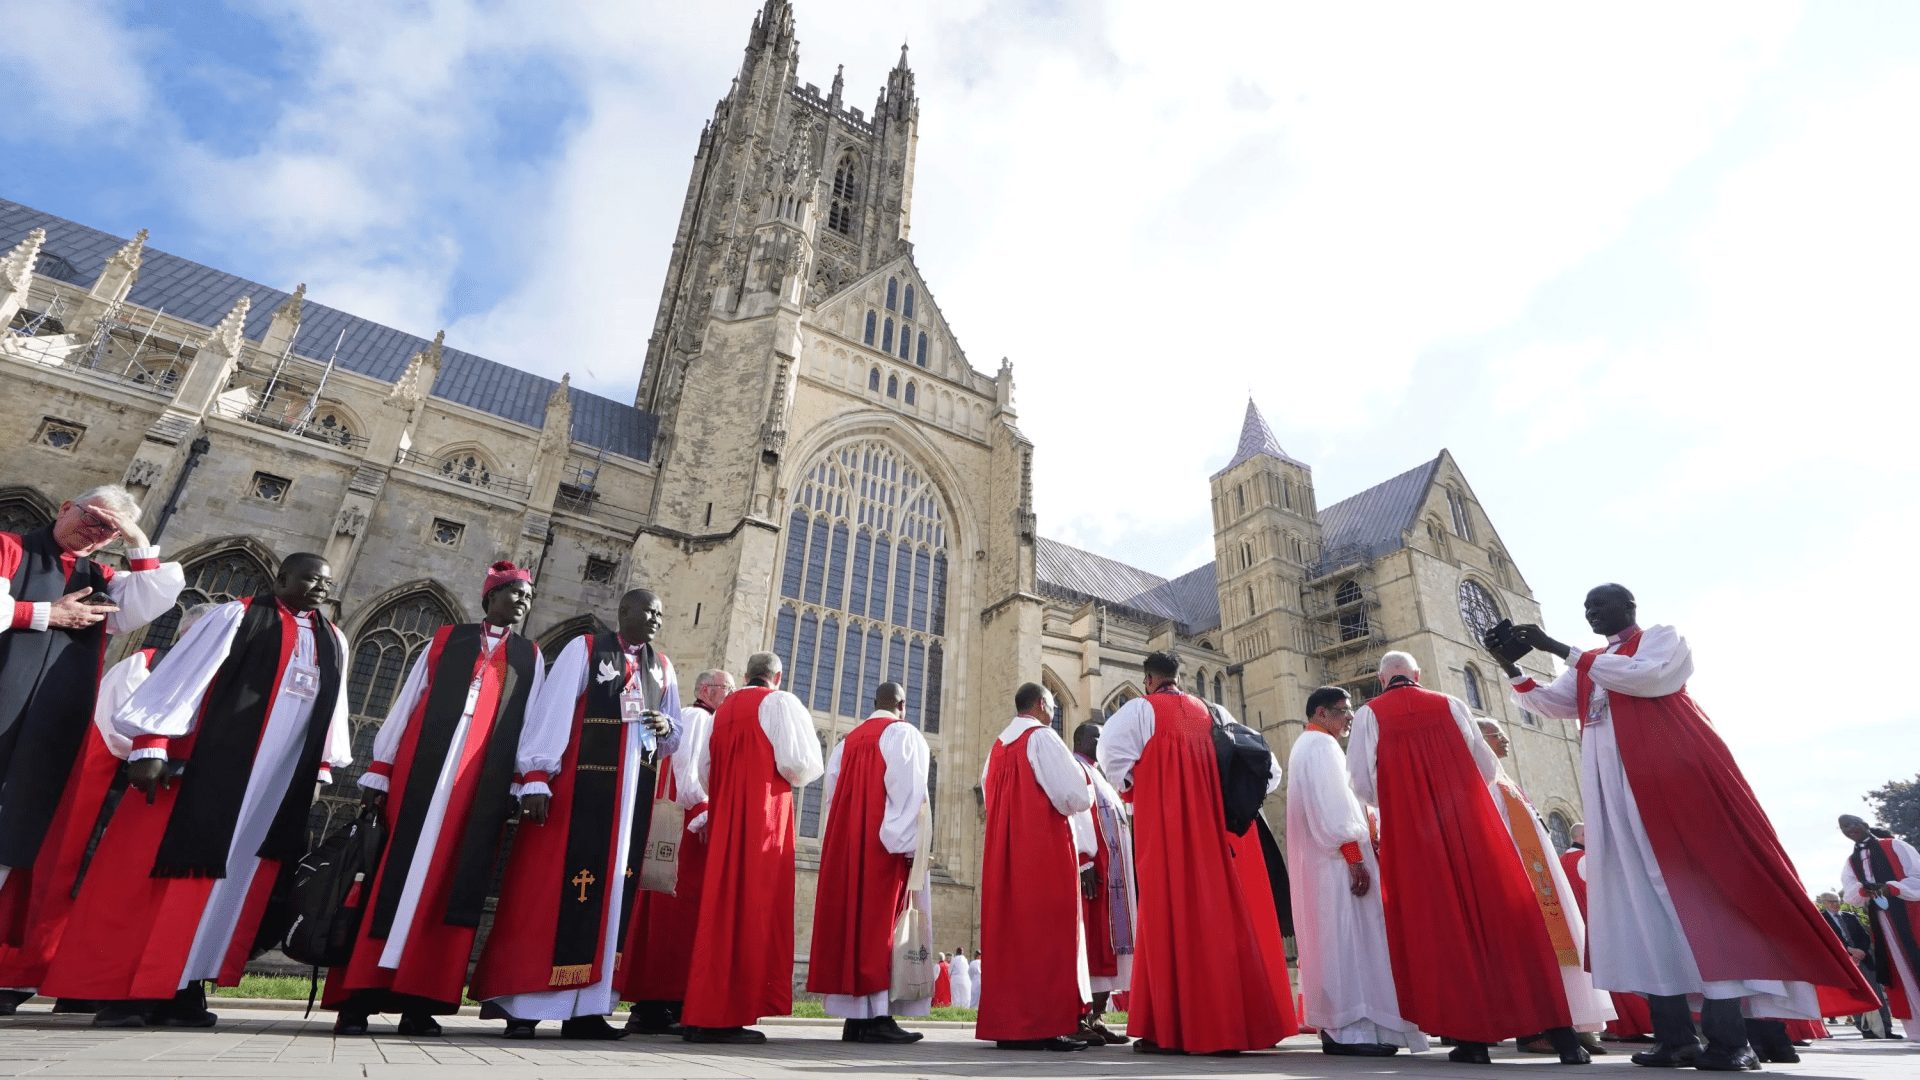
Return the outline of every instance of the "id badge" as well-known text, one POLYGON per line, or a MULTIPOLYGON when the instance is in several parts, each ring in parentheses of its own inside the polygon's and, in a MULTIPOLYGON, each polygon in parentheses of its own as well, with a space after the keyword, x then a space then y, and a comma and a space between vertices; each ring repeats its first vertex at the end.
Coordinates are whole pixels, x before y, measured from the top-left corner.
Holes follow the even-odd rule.
POLYGON ((319 688, 320 674, 316 666, 298 661, 289 663, 287 674, 286 692, 303 699, 311 700, 317 697, 319 688))
POLYGON ((647 708, 644 696, 639 690, 630 690, 622 693, 621 697, 622 719, 629 723, 638 723, 642 721, 647 708))

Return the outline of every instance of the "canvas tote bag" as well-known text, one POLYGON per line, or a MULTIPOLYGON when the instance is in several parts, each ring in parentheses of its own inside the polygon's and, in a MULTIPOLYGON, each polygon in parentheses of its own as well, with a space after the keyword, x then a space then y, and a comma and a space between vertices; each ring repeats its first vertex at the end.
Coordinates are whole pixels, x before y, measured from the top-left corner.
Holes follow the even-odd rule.
MULTIPOLYGON (((646 843, 642 852, 638 889, 674 895, 677 887, 677 871, 686 810, 677 803, 677 783, 671 772, 671 758, 658 766, 666 771, 668 796, 654 798, 646 843)), ((650 670, 643 673, 642 686, 649 708, 657 709, 663 692, 657 673, 650 670)))
POLYGON ((897 1003, 932 997, 937 973, 937 964, 932 955, 930 914, 920 908, 920 892, 926 887, 928 855, 931 828, 929 805, 923 801, 918 820, 918 841, 906 888, 905 903, 894 927, 890 999, 897 1003))

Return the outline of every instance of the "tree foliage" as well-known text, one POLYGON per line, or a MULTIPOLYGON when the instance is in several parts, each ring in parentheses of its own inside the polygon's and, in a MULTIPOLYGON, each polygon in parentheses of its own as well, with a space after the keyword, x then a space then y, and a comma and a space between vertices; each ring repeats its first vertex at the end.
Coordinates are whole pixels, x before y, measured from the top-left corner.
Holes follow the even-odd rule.
POLYGON ((1881 824, 1909 843, 1920 847, 1920 774, 1912 780, 1892 780, 1881 787, 1868 792, 1865 797, 1881 824))

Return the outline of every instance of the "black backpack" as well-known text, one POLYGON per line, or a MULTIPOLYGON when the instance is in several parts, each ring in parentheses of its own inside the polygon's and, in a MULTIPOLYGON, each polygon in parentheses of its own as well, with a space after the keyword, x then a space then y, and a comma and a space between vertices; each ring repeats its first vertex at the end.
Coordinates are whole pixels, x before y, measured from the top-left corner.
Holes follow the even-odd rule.
POLYGON ((387 833, 378 811, 366 807, 359 817, 333 832, 300 861, 295 870, 289 903, 291 922, 281 947, 288 959, 317 968, 343 965, 349 960, 361 921, 373 898, 371 894, 387 833))
POLYGON ((1219 771, 1225 823, 1228 830, 1236 836, 1246 835, 1265 800, 1273 763, 1271 752, 1263 736, 1242 724, 1226 722, 1218 710, 1209 704, 1208 711, 1213 720, 1212 734, 1219 771))

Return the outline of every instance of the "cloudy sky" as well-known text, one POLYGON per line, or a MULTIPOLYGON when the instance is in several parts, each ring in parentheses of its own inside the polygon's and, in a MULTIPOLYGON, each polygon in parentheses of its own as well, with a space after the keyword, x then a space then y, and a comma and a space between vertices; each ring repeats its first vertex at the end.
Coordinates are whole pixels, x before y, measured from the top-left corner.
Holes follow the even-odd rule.
MULTIPOLYGON (((1920 596, 1910 564, 1920 475, 1911 452, 1920 264, 1920 7, 1909 3, 1545 5, 800 0, 801 80, 826 86, 844 63, 849 103, 866 105, 908 41, 922 104, 913 236, 920 265, 977 368, 1014 361, 1022 426, 1038 445, 1039 512, 1044 533, 1170 575, 1212 558, 1205 477, 1227 459, 1249 394, 1293 455, 1313 464, 1323 506, 1451 448, 1560 635, 1586 641, 1577 603, 1589 584, 1620 579, 1640 594, 1644 621, 1678 624, 1697 651, 1696 691, 1733 745, 1810 885, 1833 884, 1846 847, 1830 823, 1870 786, 1920 771, 1920 706, 1898 654, 1920 596), (1100 469, 1071 467, 1097 447, 1100 469)), ((0 129, 0 195, 212 264, 425 335, 627 400, 635 385, 698 132, 737 69, 756 0, 685 3, 10 3, 12 38, 66 45, 13 53, 8 124, 0 129)))

